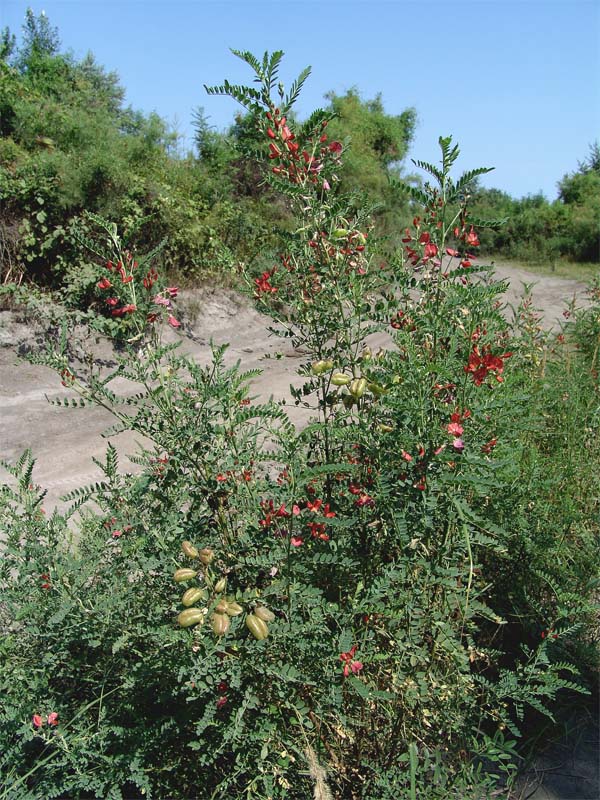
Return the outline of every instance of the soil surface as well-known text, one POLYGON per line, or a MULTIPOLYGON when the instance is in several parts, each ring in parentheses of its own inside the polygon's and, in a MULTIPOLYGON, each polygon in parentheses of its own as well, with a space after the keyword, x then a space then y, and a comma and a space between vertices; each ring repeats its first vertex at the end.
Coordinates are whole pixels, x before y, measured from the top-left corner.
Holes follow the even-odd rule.
MULTIPOLYGON (((66 508, 61 496, 74 489, 99 480, 102 475, 91 459, 103 457, 108 440, 101 435, 114 421, 109 412, 98 408, 66 409, 50 405, 46 399, 68 396, 57 375, 46 367, 30 364, 21 357, 28 352, 43 349, 48 337, 47 325, 22 311, 0 311, 0 458, 13 462, 29 447, 36 460, 34 481, 48 491, 43 505, 48 513, 66 508)), ((207 364, 211 357, 210 340, 218 344, 229 343, 225 361, 230 364, 240 361, 245 369, 260 367, 264 372, 254 381, 255 394, 263 398, 273 395, 278 400, 289 396, 289 385, 295 380, 297 367, 305 358, 303 353, 292 349, 287 341, 268 333, 269 320, 253 309, 249 300, 232 291, 204 289, 182 293, 180 306, 185 310, 183 335, 166 329, 165 338, 172 341, 181 338, 183 349, 199 363, 207 364)), ((558 758, 550 754, 550 768, 537 761, 520 797, 532 800, 582 800, 599 797, 596 747, 581 748, 581 758, 569 750, 568 772, 555 769, 558 758)), ((523 284, 533 284, 533 305, 542 311, 544 327, 555 328, 564 322, 563 311, 574 296, 583 304, 585 286, 577 281, 541 276, 504 263, 496 263, 496 276, 509 282, 506 313, 509 318, 523 291, 523 284)), ((108 342, 96 336, 87 338, 83 330, 74 335, 72 350, 82 358, 86 349, 105 362, 108 369, 114 361, 114 351, 108 342)), ((138 443, 134 434, 125 433, 110 439, 122 455, 121 469, 134 472, 135 467, 125 456, 136 452, 138 443)), ((291 404, 288 411, 295 422, 302 424, 302 413, 291 404)), ((377 346, 385 341, 383 336, 372 343, 377 346)))
MULTIPOLYGON (((107 443, 100 434, 115 422, 108 411, 98 408, 68 409, 51 406, 46 399, 70 396, 55 373, 46 367, 31 364, 21 358, 29 351, 43 349, 49 334, 43 323, 18 311, 0 311, 0 458, 14 462, 26 448, 31 448, 36 461, 34 481, 48 491, 45 503, 46 510, 66 508, 60 497, 70 491, 100 479, 101 473, 91 459, 103 457, 107 443)), ((264 398, 272 395, 278 399, 285 398, 304 354, 291 349, 287 341, 268 333, 269 319, 256 312, 248 299, 232 291, 206 289, 183 293, 177 306, 185 309, 185 325, 181 336, 183 349, 199 363, 208 363, 211 356, 210 340, 218 344, 230 343, 225 357, 228 363, 241 362, 244 368, 260 368, 264 373, 253 382, 256 394, 264 398)), ((497 278, 509 280, 506 313, 510 316, 522 293, 524 284, 535 284, 533 291, 534 305, 543 312, 543 325, 554 328, 564 321, 563 315, 566 305, 575 295, 583 302, 585 286, 579 282, 537 275, 500 262, 496 267, 497 278)), ((74 337, 73 351, 81 356, 86 348, 109 366, 114 360, 114 352, 107 341, 94 337, 86 339, 81 331, 74 337)), ((111 440, 122 455, 137 451, 136 437, 127 432, 111 440)), ((302 422, 302 414, 292 404, 288 409, 295 422, 302 422)), ((164 332, 166 340, 175 340, 179 336, 169 329, 164 332)), ((124 458, 121 466, 127 470, 135 468, 124 458)), ((371 344, 378 346, 385 343, 383 336, 371 344)))

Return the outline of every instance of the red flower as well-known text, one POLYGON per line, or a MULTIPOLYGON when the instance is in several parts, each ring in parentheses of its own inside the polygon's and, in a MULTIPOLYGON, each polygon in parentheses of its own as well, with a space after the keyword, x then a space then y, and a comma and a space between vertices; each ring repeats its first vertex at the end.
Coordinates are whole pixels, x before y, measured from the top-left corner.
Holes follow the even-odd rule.
POLYGON ((104 278, 96 284, 99 289, 107 289, 111 287, 112 287, 112 283, 106 278, 104 278))
POLYGON ((435 257, 438 253, 438 248, 434 243, 429 243, 425 245, 424 252, 424 258, 429 259, 435 257))
POLYGON ((168 323, 174 328, 178 328, 181 326, 181 322, 179 322, 176 318, 169 314, 168 319, 168 323))
POLYGON ((464 367, 464 371, 472 374, 475 385, 479 386, 485 381, 489 373, 494 374, 498 382, 502 382, 501 374, 504 368, 504 360, 511 357, 512 353, 507 353, 497 356, 491 354, 489 346, 483 346, 481 353, 476 345, 469 356, 468 364, 464 367))
POLYGON ((329 151, 337 155, 341 153, 343 149, 343 148, 342 144, 338 141, 334 141, 329 144, 329 151))
POLYGON ((32 722, 34 726, 35 727, 39 729, 43 726, 44 722, 42 718, 39 714, 34 714, 32 718, 32 722))
POLYGON ((456 250, 451 248, 446 248, 446 253, 451 257, 459 257, 460 253, 456 250))
POLYGON ((53 712, 48 715, 48 716, 47 720, 49 725, 52 726, 56 726, 59 724, 58 719, 58 714, 57 712, 53 712))
POLYGON ((307 525, 313 538, 317 538, 324 541, 328 541, 330 537, 325 532, 325 524, 312 522, 311 523, 307 523, 307 525))
POLYGON ((255 294, 258 297, 262 293, 277 293, 277 288, 272 286, 269 281, 277 269, 273 267, 272 271, 264 271, 260 278, 256 278, 254 282, 256 287, 255 294))
POLYGON ((216 706, 219 710, 225 706, 227 704, 228 700, 226 695, 221 695, 216 702, 216 706))
POLYGON ((481 451, 486 454, 489 454, 496 445, 497 444, 497 440, 496 438, 492 438, 492 439, 482 446, 481 451))
POLYGON ((467 244, 472 247, 476 247, 480 245, 480 242, 477 235, 474 230, 473 226, 471 226, 470 232, 466 235, 465 239, 467 244))

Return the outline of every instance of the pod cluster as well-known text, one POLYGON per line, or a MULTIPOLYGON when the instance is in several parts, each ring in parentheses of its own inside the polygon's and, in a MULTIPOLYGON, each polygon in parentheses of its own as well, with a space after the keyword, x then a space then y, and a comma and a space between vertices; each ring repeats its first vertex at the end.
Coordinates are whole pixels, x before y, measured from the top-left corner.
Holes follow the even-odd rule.
MULTIPOLYGON (((177 617, 178 624, 184 628, 201 626, 210 615, 210 626, 215 636, 222 637, 229 631, 231 618, 243 614, 245 609, 232 597, 224 595, 227 584, 226 576, 217 577, 213 575, 210 566, 214 559, 214 551, 210 548, 197 549, 192 543, 186 540, 182 544, 182 552, 188 559, 200 561, 199 569, 184 567, 176 570, 173 576, 175 583, 184 583, 195 580, 199 575, 205 585, 188 588, 180 599, 184 609, 177 617)), ((268 636, 269 632, 268 624, 276 619, 274 613, 264 606, 258 605, 246 614, 245 626, 255 639, 262 640, 268 636)))

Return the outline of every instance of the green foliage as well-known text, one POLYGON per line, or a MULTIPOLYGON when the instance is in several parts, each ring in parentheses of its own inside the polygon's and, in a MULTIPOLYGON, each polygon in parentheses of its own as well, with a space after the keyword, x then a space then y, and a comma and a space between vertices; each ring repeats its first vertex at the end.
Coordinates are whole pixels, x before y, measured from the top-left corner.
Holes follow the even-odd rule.
POLYGON ((580 163, 577 171, 564 177, 558 184, 559 198, 550 204, 542 195, 535 195, 516 200, 498 190, 475 187, 472 207, 478 215, 502 215, 508 217, 508 224, 499 231, 486 231, 483 235, 482 244, 487 251, 538 263, 546 261, 554 263, 560 256, 578 262, 600 262, 598 231, 600 226, 600 171, 596 144, 591 146, 589 158, 580 163))

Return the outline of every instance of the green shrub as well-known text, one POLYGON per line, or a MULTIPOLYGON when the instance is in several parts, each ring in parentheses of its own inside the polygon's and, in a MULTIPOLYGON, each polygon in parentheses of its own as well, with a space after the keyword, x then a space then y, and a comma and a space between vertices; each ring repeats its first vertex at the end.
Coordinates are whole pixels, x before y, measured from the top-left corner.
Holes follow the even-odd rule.
POLYGON ((252 69, 260 89, 225 84, 208 92, 230 94, 254 115, 268 164, 265 180, 285 198, 295 223, 276 265, 245 275, 259 308, 274 317, 276 332, 307 354, 290 398, 312 414, 308 425, 297 432, 279 403, 258 404, 250 395, 252 374, 224 366, 221 347, 205 369, 161 342, 158 313, 171 319, 175 287, 163 287, 150 254, 141 259, 126 250, 114 226, 92 216, 86 243, 105 272, 99 291, 110 293, 111 320, 128 346, 109 375, 98 365, 84 374, 67 359, 66 338, 37 359, 55 369, 72 394, 57 405, 98 404, 114 413, 113 433, 130 428, 151 443, 138 456, 140 475, 120 474, 115 448, 108 447, 102 483, 72 492, 73 509, 84 512, 75 542, 68 542, 66 518, 42 514, 43 493, 31 485, 33 462, 28 453, 10 469, 14 482, 0 494, 6 557, 1 565, 3 706, 1 710, 3 797, 160 797, 349 798, 481 798, 515 773, 517 737, 532 714, 550 716, 558 691, 586 691, 576 666, 586 667, 597 553, 591 545, 598 528, 587 518, 599 496, 594 484, 580 504, 573 485, 594 467, 596 449, 589 445, 585 461, 572 450, 598 436, 595 387, 585 376, 570 391, 579 413, 571 418, 559 392, 579 374, 554 361, 526 303, 513 330, 501 315, 503 289, 487 266, 474 269, 472 255, 480 243, 466 204, 470 183, 484 169, 450 177, 459 149, 441 137, 442 168, 419 162, 433 184, 410 192, 422 207, 395 258, 382 266, 372 254, 370 213, 334 189, 345 146, 328 134, 328 114, 316 112, 300 127, 288 117, 308 71, 276 100, 272 99, 282 55, 237 53, 252 69), (369 343, 371 333, 387 333, 391 345, 374 352, 369 343), (556 469, 560 453, 570 460, 563 479, 556 469))

